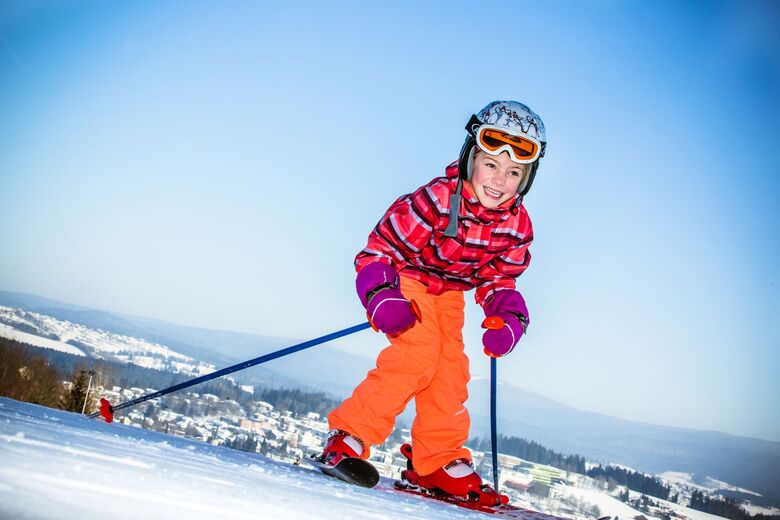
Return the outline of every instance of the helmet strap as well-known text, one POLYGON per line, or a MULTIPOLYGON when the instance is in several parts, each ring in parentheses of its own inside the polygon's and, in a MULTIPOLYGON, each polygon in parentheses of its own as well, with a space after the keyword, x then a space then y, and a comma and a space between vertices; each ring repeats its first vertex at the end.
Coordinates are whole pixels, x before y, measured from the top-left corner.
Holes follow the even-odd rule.
POLYGON ((476 146, 472 146, 468 153, 466 160, 466 175, 467 173, 466 180, 470 181, 473 175, 474 167, 474 158, 476 151, 476 146))
POLYGON ((465 141, 459 155, 458 167, 459 177, 460 179, 467 180, 471 177, 472 169, 473 168, 471 159, 473 158, 474 149, 476 145, 476 140, 472 137, 468 136, 465 141))
POLYGON ((449 221, 444 233, 444 236, 452 238, 457 237, 458 224, 461 201, 461 193, 463 180, 459 179, 457 184, 456 191, 450 195, 449 221))
POLYGON ((526 195, 530 189, 535 177, 537 171, 539 166, 539 160, 537 159, 532 165, 528 175, 528 178, 523 188, 520 192, 520 197, 518 200, 522 199, 524 195, 526 195))

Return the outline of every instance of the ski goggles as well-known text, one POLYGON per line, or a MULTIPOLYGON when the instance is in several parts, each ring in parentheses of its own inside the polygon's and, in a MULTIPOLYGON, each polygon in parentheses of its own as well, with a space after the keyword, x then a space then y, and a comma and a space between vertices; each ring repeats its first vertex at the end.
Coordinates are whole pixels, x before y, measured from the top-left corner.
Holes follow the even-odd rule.
POLYGON ((504 129, 489 125, 482 125, 477 129, 476 136, 476 142, 481 150, 490 155, 496 156, 505 151, 515 163, 526 164, 532 163, 540 157, 542 149, 541 143, 537 140, 526 135, 515 134, 504 129))

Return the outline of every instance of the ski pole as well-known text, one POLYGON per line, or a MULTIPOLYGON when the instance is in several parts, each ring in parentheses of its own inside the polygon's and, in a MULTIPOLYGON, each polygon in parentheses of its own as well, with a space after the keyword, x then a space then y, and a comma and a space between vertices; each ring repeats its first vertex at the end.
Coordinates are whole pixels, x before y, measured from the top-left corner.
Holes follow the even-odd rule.
POLYGON ((490 405, 491 423, 491 438, 492 460, 494 490, 499 493, 498 466, 497 435, 496 390, 497 382, 497 360, 494 356, 490 358, 491 370, 491 401, 490 405))
MULTIPOLYGON (((497 440, 496 396, 497 374, 497 357, 486 350, 484 352, 490 356, 490 404, 491 438, 492 464, 494 489, 498 494, 498 463, 497 440)), ((481 326, 487 329, 498 330, 502 329, 505 324, 504 320, 497 316, 486 317, 481 326)))
POLYGON ((112 406, 108 400, 101 398, 100 410, 89 415, 89 419, 102 415, 107 422, 112 422, 114 412, 146 401, 232 373, 315 346, 371 327, 370 323, 367 322, 338 331, 252 359, 227 367, 209 374, 204 375, 140 397, 112 406))

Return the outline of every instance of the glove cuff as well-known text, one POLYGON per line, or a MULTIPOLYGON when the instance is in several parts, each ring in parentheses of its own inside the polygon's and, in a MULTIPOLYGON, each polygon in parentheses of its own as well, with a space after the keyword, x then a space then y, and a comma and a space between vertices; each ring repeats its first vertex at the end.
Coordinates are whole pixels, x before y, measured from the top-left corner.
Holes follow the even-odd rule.
POLYGON ((486 317, 498 315, 502 312, 511 313, 517 317, 525 330, 530 322, 527 306, 523 297, 518 291, 509 289, 503 289, 494 292, 488 297, 483 306, 486 317))
POLYGON ((358 273, 356 281, 356 290, 363 306, 367 308, 370 297, 378 288, 388 287, 397 288, 399 284, 398 273, 394 268, 387 264, 380 262, 374 262, 361 269, 358 273))

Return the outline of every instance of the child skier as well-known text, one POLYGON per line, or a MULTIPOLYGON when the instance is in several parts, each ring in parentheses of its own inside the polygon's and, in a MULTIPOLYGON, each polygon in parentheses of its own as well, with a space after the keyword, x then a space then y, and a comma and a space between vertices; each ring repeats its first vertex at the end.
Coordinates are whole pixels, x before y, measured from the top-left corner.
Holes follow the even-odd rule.
MULTIPOLYGON (((396 417, 414 397, 417 411, 411 430, 413 469, 403 474, 411 484, 465 498, 492 492, 474 470, 470 452, 464 447, 471 421, 465 407, 469 367, 462 336, 464 320, 464 291, 476 288, 475 298, 489 319, 497 316, 500 329, 488 328, 483 335, 484 353, 498 358, 511 352, 526 330, 530 319, 523 296, 515 290, 515 279, 528 267, 530 256, 528 249, 533 237, 531 222, 521 202, 533 181, 547 143, 542 119, 525 105, 512 101, 495 101, 470 118, 466 128, 468 134, 458 160, 446 168, 446 174, 394 202, 369 236, 367 246, 356 255, 357 292, 373 326, 387 335, 391 345, 379 354, 375 367, 344 402, 328 415, 330 432, 320 460, 333 466, 346 457, 369 458, 370 446, 382 443, 391 433, 396 417)), ((488 502, 497 500, 495 496, 479 498, 488 502)))

